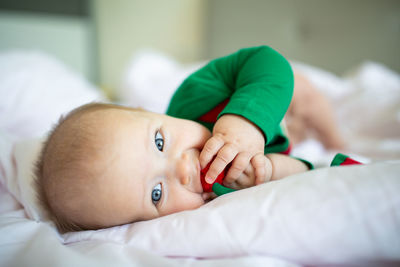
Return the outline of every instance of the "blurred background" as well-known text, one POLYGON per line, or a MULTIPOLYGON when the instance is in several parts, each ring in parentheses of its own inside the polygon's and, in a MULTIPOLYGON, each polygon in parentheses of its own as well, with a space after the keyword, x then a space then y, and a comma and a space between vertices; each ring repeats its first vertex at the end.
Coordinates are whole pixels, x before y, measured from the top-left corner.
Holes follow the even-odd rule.
POLYGON ((123 72, 135 54, 143 49, 150 49, 164 53, 183 63, 199 61, 221 56, 247 46, 266 44, 276 49, 289 59, 303 62, 320 67, 337 74, 342 74, 350 68, 369 60, 380 62, 400 73, 400 0, 246 0, 113 0, 0 0, 0 53, 16 49, 40 50, 53 55, 97 85, 109 92, 118 87, 123 72))

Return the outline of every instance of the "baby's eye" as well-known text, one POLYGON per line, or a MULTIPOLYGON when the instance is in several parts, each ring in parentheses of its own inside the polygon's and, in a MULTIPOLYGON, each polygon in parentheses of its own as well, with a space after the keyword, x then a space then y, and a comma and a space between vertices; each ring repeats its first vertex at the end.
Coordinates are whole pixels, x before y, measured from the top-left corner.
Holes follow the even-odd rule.
POLYGON ((158 184, 153 188, 152 193, 152 201, 154 205, 157 205, 162 196, 162 187, 160 182, 159 184, 158 184))
POLYGON ((159 151, 163 151, 164 145, 164 139, 161 133, 159 132, 161 131, 157 131, 155 135, 155 142, 156 146, 159 151))

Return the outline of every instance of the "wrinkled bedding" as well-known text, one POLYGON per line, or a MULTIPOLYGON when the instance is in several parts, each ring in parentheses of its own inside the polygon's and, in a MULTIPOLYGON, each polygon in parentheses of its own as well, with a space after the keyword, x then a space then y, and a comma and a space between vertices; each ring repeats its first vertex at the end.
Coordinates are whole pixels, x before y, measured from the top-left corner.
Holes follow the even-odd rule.
MULTIPOLYGON (((57 120, 60 115, 81 104, 95 100, 105 100, 104 96, 91 85, 56 61, 41 54, 11 53, 0 55, 0 137, 0 266, 89 266, 130 266, 134 265, 165 266, 223 266, 362 265, 399 264, 400 260, 400 80, 399 75, 376 63, 367 63, 357 68, 346 77, 342 78, 307 65, 292 63, 301 70, 337 105, 337 116, 345 136, 351 142, 350 151, 369 165, 319 169, 223 196, 196 210, 183 212, 149 221, 95 231, 86 231, 61 235, 39 210, 30 184, 32 180, 32 165, 40 148, 43 136, 57 120)), ((162 112, 174 87, 191 71, 200 65, 184 66, 159 54, 143 54, 133 60, 125 75, 120 95, 128 104, 162 112), (163 102, 146 104, 138 95, 145 98, 151 95, 163 94, 163 102), (158 71, 149 67, 161 66, 158 71)), ((294 150, 295 155, 307 157, 322 166, 331 160, 335 151, 326 151, 314 140, 308 140, 294 150)))

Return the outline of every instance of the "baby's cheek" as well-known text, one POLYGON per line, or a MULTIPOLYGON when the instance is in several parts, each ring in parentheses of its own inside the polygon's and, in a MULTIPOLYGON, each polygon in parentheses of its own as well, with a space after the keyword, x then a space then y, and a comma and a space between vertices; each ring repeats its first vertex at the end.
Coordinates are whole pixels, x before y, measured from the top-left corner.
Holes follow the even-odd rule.
POLYGON ((205 202, 201 196, 200 194, 192 193, 187 195, 183 195, 179 197, 174 198, 174 200, 173 200, 168 203, 169 207, 165 210, 165 215, 174 213, 186 210, 192 210, 198 208, 203 205, 205 204, 205 202))
POLYGON ((196 130, 196 131, 198 134, 196 137, 198 138, 201 147, 204 147, 204 145, 207 141, 207 140, 211 138, 212 135, 210 131, 205 127, 201 125, 199 125, 199 126, 196 130))

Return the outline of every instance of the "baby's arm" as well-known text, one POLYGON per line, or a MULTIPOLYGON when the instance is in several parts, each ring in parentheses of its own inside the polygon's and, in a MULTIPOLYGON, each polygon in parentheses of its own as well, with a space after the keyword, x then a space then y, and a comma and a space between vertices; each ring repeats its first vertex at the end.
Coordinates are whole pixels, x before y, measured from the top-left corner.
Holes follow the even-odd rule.
POLYGON ((200 155, 201 168, 205 168, 209 162, 213 161, 206 176, 206 180, 213 182, 217 176, 228 164, 233 163, 227 177, 237 178, 250 161, 254 167, 258 178, 265 174, 265 151, 275 152, 287 149, 287 140, 279 129, 279 125, 290 103, 293 90, 293 75, 290 65, 284 57, 274 50, 265 46, 242 49, 233 54, 213 60, 187 78, 174 94, 167 112, 168 115, 197 121, 213 131, 213 136, 206 144, 200 155), (216 118, 212 116, 206 118, 202 117, 226 101, 225 105, 216 118), (237 118, 234 127, 227 121, 234 117, 237 118))
POLYGON ((270 172, 266 174, 266 181, 272 180, 276 180, 284 178, 290 175, 307 171, 309 168, 304 162, 286 155, 276 153, 272 153, 265 156, 269 159, 267 161, 267 165, 266 169, 270 172))
POLYGON ((284 178, 293 174, 304 172, 309 169, 307 165, 303 162, 297 159, 283 154, 272 153, 265 155, 265 165, 266 169, 265 176, 261 179, 256 179, 256 178, 254 169, 250 163, 240 176, 235 180, 224 178, 224 185, 230 188, 235 189, 242 189, 254 186, 263 183, 270 181, 284 178))

